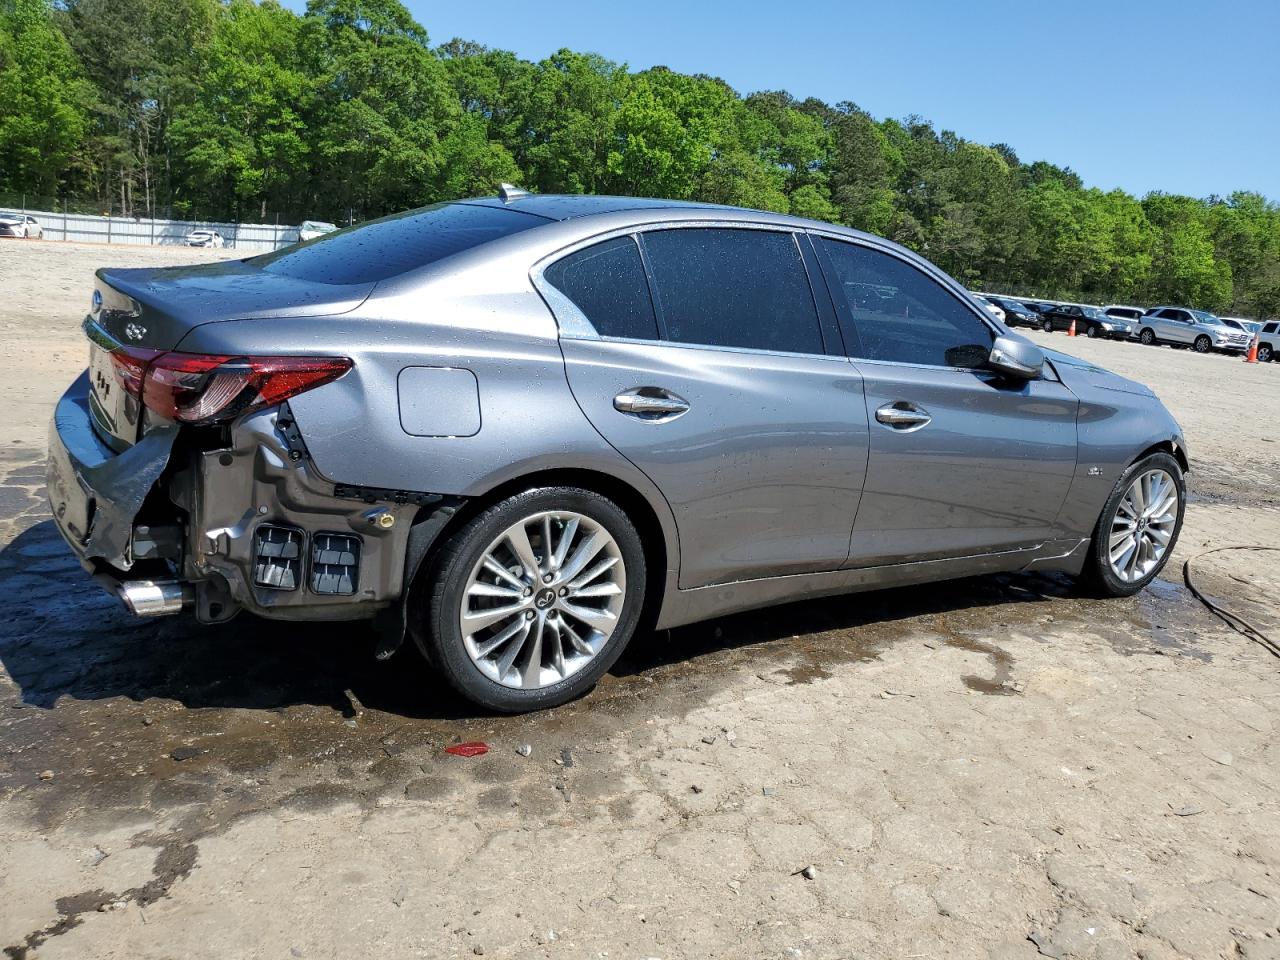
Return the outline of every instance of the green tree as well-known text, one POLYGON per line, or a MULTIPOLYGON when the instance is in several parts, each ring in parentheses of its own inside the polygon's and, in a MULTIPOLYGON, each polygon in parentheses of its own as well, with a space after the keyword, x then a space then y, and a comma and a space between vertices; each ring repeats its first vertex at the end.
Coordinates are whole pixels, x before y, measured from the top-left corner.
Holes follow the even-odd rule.
POLYGON ((82 77, 69 44, 54 22, 48 0, 6 0, 0 4, 0 157, 5 158, 0 170, 0 189, 48 195, 56 192, 64 173, 81 147, 88 125, 88 113, 93 97, 93 89, 82 77))
POLYGON ((298 58, 299 19, 274 1, 232 0, 221 10, 208 45, 201 51, 199 69, 204 79, 190 103, 170 125, 173 152, 178 158, 183 196, 178 205, 215 216, 265 218, 269 208, 277 210, 291 206, 299 185, 306 183, 306 162, 309 152, 303 116, 313 88, 298 58))

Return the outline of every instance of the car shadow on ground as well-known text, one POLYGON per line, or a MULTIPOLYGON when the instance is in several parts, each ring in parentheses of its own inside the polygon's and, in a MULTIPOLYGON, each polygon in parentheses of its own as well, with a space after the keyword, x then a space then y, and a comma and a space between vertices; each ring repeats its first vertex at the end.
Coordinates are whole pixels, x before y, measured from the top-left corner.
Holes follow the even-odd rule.
MULTIPOLYGON (((410 642, 388 662, 373 658, 375 633, 367 623, 288 623, 263 620, 243 614, 229 624, 204 628, 185 615, 151 620, 137 619, 92 582, 71 556, 50 519, 31 526, 0 551, 0 660, 26 705, 49 708, 63 697, 82 701, 124 697, 132 700, 171 699, 189 708, 238 708, 267 711, 306 703, 347 712, 354 709, 344 691, 351 690, 364 707, 410 718, 457 719, 476 716, 476 711, 435 676, 410 642)), ((615 678, 636 677, 673 664, 693 662, 728 649, 741 649, 779 642, 782 655, 857 659, 872 655, 895 635, 904 619, 926 617, 932 630, 947 632, 948 621, 977 614, 992 620, 1008 620, 1017 604, 1067 595, 1068 583, 1053 578, 996 576, 796 603, 680 628, 637 635, 612 672, 615 678), (814 635, 823 638, 820 651, 811 646, 814 635)))

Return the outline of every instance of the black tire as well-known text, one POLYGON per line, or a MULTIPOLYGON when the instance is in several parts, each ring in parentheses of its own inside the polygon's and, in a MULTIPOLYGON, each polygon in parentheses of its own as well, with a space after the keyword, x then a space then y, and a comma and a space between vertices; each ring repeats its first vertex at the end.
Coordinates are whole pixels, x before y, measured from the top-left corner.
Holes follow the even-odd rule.
POLYGON ((1091 339, 1099 337, 1099 330, 1097 326, 1093 325, 1088 325, 1086 328, 1086 336, 1091 339))
POLYGON ((1093 595, 1105 597, 1122 597, 1134 595, 1146 587, 1162 570, 1174 552, 1185 516, 1186 500, 1186 488, 1181 466, 1173 456, 1163 451, 1149 455, 1134 463, 1121 474, 1103 508, 1094 529, 1082 576, 1082 583, 1093 595), (1139 580, 1128 582, 1117 577, 1107 560, 1104 543, 1109 537, 1113 520, 1121 500, 1136 476, 1155 468, 1163 470, 1173 478, 1178 492, 1178 515, 1170 541, 1162 558, 1148 574, 1139 580))
POLYGON ((1203 354, 1210 352, 1212 345, 1211 339, 1206 335, 1200 335, 1195 338, 1193 345, 1195 352, 1203 354))
POLYGON ((1044 332, 1049 333, 1053 332, 1054 327, 1052 321, 1048 319, 1044 319, 1041 323, 1041 328, 1044 332))
POLYGON ((1268 344, 1260 344, 1258 348, 1257 355, 1258 362, 1263 363, 1268 362, 1274 359, 1272 347, 1268 344))
POLYGON ((583 488, 558 486, 530 489, 501 501, 481 512, 455 532, 423 573, 430 578, 421 593, 426 597, 425 630, 413 631, 424 654, 455 690, 472 702, 496 712, 515 713, 552 707, 582 696, 617 661, 634 631, 643 607, 646 579, 645 553, 637 530, 622 510, 606 497, 583 488), (593 659, 561 681, 535 690, 506 687, 482 672, 467 653, 458 617, 469 576, 495 538, 521 519, 549 510, 573 511, 602 525, 618 546, 624 564, 626 584, 622 609, 613 631, 593 659))
POLYGON ((1156 344, 1156 338, 1154 332, 1151 328, 1143 328, 1139 335, 1139 339, 1142 344, 1150 346, 1156 344))

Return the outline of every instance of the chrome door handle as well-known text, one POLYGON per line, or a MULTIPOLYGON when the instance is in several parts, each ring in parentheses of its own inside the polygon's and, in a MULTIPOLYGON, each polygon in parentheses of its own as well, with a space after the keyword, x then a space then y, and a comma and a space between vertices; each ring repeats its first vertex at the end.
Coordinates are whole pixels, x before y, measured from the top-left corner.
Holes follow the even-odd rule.
POLYGON ((642 387, 622 392, 613 399, 613 407, 620 412, 648 420, 660 421, 673 419, 690 410, 690 404, 680 396, 661 388, 642 387))
POLYGON ((931 415, 924 409, 905 401, 898 401, 893 403, 884 405, 878 408, 875 415, 878 422, 899 430, 919 429, 931 422, 931 415))

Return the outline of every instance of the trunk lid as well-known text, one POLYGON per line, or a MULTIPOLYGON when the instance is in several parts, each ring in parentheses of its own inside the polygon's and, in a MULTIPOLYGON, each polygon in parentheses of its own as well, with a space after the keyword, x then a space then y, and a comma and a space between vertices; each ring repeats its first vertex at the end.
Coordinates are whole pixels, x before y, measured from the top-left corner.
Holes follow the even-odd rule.
POLYGON ((174 350, 188 331, 201 324, 219 321, 342 314, 359 307, 372 290, 374 283, 343 285, 305 281, 263 270, 242 260, 213 263, 169 268, 106 268, 98 270, 91 319, 110 337, 123 345, 160 350, 174 350))
POLYGON ((150 358, 179 347, 186 334, 199 325, 223 321, 335 315, 348 312, 361 305, 376 284, 372 283, 343 285, 308 281, 268 272, 241 260, 170 268, 98 269, 90 313, 84 324, 89 343, 90 410, 97 432, 113 449, 122 450, 138 441, 143 411, 138 398, 126 390, 122 377, 132 370, 143 369, 150 358))

